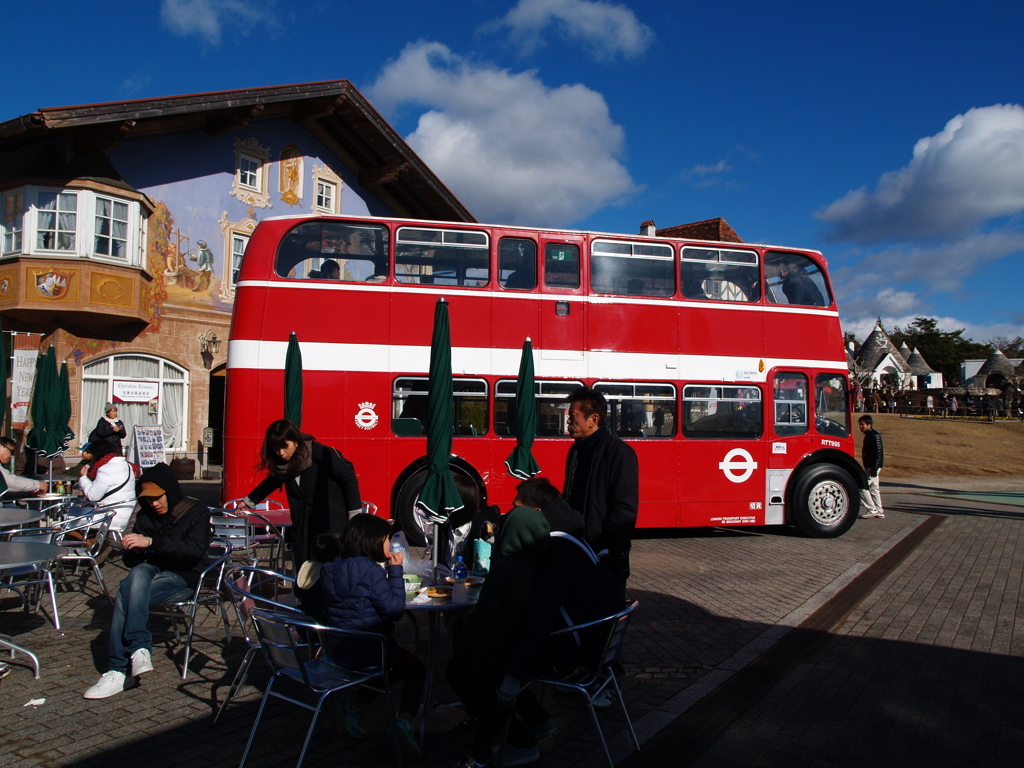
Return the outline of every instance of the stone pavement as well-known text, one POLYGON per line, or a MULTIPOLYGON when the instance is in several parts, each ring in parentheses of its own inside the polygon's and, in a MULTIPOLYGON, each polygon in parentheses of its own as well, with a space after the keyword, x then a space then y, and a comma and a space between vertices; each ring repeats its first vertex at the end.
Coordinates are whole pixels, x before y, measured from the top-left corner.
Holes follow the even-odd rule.
MULTIPOLYGON (((937 742, 930 725, 959 718, 939 756, 946 756, 992 732, 1009 733, 1009 712, 982 706, 993 686, 1007 688, 1020 679, 1021 629, 1016 620, 1023 549, 1018 550, 1020 511, 1013 507, 921 495, 936 490, 1021 490, 1024 482, 977 487, 930 479, 883 484, 887 518, 860 522, 839 540, 806 540, 787 528, 687 530, 649 534, 635 543, 630 595, 641 600, 627 640, 625 698, 645 748, 639 757, 646 762, 656 754, 663 729, 821 607, 926 519, 917 512, 941 512, 947 518, 847 619, 822 647, 789 670, 767 706, 754 700, 703 756, 667 752, 673 765, 697 758, 709 765, 740 765, 772 755, 770 765, 802 764, 809 750, 817 760, 855 724, 854 739, 869 735, 876 760, 906 753, 882 746, 901 737, 898 726, 922 695, 930 708, 917 712, 915 737, 934 751, 937 742), (952 676, 974 697, 968 702, 945 688, 952 676), (884 694, 902 685, 908 693, 895 705, 884 694), (748 747, 754 737, 760 746, 753 758, 748 747), (847 659, 859 666, 843 676, 847 659), (855 683, 869 690, 846 695, 855 683), (812 696, 834 696, 814 705, 812 696)), ((63 629, 57 631, 42 617, 25 614, 8 592, 0 596, 0 629, 39 654, 44 668, 39 682, 22 663, 0 685, 0 766, 145 764, 149 766, 232 764, 240 758, 267 675, 260 664, 217 726, 211 718, 245 651, 239 638, 226 649, 214 616, 207 617, 187 681, 175 674, 181 653, 168 645, 168 632, 158 632, 153 657, 158 671, 142 678, 142 687, 103 701, 87 702, 80 696, 104 668, 109 608, 93 583, 58 595, 63 629), (39 697, 47 701, 37 708, 22 705, 39 697)), ((316 733, 307 765, 386 765, 392 762, 383 732, 384 710, 376 704, 368 716, 369 739, 359 744, 338 736, 329 714, 316 733)), ((548 698, 559 732, 541 744, 543 766, 602 765, 585 713, 561 697, 548 698)), ((272 702, 250 759, 253 766, 293 764, 309 721, 309 713, 272 702)), ((469 732, 460 729, 428 738, 426 757, 413 765, 446 766, 468 752, 469 732)), ((623 723, 612 714, 601 715, 617 757, 628 755, 623 723)), ((413 648, 416 628, 404 620, 398 629, 401 641, 413 648)), ((124 572, 117 563, 104 566, 112 591, 124 572)), ((1014 694, 1005 703, 1017 707, 1016 726, 1021 698, 1014 694)), ((847 740, 838 757, 855 753, 847 740)))

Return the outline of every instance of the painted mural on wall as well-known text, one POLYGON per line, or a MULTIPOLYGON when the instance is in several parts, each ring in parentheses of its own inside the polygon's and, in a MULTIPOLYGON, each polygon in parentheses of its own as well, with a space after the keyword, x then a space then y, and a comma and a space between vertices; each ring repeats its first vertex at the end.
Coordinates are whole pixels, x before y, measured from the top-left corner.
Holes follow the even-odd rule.
MULTIPOLYGON (((154 202, 157 208, 148 221, 147 270, 152 276, 148 297, 150 325, 142 335, 160 332, 163 305, 219 310, 229 314, 233 306, 235 285, 245 248, 260 218, 302 213, 369 215, 389 216, 390 211, 373 193, 360 187, 357 178, 320 140, 288 119, 263 122, 235 132, 209 138, 203 132, 185 132, 125 141, 105 151, 124 179, 154 202)), ((109 341, 74 339, 76 362, 120 345, 109 341)))

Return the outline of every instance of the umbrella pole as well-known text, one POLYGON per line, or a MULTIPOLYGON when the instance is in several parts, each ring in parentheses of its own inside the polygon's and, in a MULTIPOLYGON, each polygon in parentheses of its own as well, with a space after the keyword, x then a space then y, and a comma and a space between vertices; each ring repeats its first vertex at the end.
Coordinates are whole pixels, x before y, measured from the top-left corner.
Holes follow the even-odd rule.
POLYGON ((49 457, 48 460, 48 489, 47 487, 48 493, 53 486, 52 481, 52 457, 49 457))
POLYGON ((439 542, 439 524, 435 522, 433 525, 433 537, 432 568, 432 585, 438 585, 437 577, 439 542))

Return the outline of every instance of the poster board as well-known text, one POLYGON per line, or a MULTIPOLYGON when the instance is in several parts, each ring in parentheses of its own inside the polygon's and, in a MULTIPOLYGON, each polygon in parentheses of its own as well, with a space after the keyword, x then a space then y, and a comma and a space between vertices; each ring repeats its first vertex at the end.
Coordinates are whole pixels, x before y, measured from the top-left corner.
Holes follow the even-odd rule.
POLYGON ((151 467, 159 463, 166 463, 162 427, 158 425, 136 425, 133 429, 136 462, 143 468, 151 467))

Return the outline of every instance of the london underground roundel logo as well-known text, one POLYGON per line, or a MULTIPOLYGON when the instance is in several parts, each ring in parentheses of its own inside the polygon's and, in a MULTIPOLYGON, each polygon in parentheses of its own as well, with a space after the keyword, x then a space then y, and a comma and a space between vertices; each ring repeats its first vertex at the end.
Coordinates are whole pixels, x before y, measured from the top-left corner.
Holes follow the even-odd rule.
POLYGON ((355 423, 360 429, 367 430, 371 430, 377 425, 379 418, 374 409, 376 404, 370 402, 364 402, 359 404, 360 409, 355 416, 355 423))
POLYGON ((735 483, 742 483, 749 479, 757 465, 750 453, 743 449, 737 448, 729 451, 725 456, 719 467, 724 473, 727 479, 735 483))

